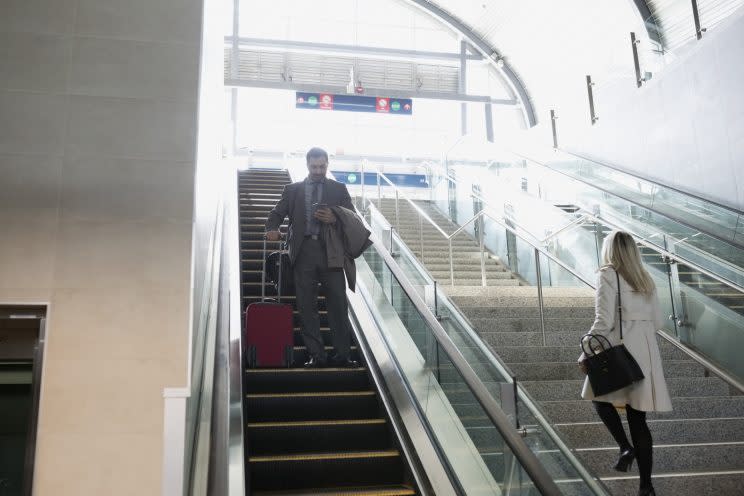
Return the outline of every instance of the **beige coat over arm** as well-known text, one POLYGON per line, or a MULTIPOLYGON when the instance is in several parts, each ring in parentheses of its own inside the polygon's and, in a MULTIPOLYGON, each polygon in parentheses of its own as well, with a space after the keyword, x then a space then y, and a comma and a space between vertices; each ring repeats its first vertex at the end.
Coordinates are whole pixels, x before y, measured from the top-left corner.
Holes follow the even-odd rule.
MULTIPOLYGON (((616 406, 630 405, 634 409, 644 411, 668 411, 673 408, 664 376, 656 334, 656 330, 662 328, 663 322, 658 305, 656 290, 650 296, 637 292, 620 276, 621 298, 623 322, 623 342, 640 366, 646 378, 621 390, 595 397, 587 378, 584 383, 582 397, 586 399, 612 403, 616 406)), ((613 346, 620 343, 617 306, 617 279, 615 270, 610 266, 605 266, 598 271, 595 305, 595 319, 589 333, 605 335, 613 346)))

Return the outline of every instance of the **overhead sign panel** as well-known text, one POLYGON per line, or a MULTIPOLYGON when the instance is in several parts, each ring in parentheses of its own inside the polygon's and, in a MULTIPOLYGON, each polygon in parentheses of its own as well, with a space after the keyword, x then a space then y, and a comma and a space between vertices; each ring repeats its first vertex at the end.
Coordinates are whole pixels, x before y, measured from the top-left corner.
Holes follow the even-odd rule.
POLYGON ((412 99, 384 97, 362 96, 357 95, 318 93, 296 92, 296 108, 305 109, 327 110, 392 114, 407 115, 412 115, 412 99))

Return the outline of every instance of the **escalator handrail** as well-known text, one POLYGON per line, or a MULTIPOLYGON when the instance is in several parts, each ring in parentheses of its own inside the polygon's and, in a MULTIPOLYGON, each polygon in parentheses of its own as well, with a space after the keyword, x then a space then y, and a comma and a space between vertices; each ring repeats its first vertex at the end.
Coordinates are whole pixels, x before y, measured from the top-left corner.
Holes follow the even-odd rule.
MULTIPOLYGON (((566 172, 546 164, 520 153, 514 152, 517 156, 546 168, 574 180, 581 182, 598 190, 626 201, 650 211, 660 216, 668 218, 673 221, 690 229, 698 231, 710 237, 738 248, 742 248, 742 245, 738 244, 734 239, 727 239, 717 234, 704 230, 699 226, 693 225, 686 221, 676 217, 672 217, 667 213, 663 213, 653 208, 646 205, 642 205, 628 197, 600 186, 582 178, 571 175, 566 172)), ((734 210, 729 207, 721 206, 738 216, 744 216, 741 212, 734 210)), ((708 201, 701 198, 680 191, 680 193, 705 201, 708 201)), ((656 185, 664 186, 658 183, 652 183, 656 185)), ((642 177, 637 179, 645 180, 642 177)))
POLYGON ((723 204, 714 200, 707 199, 697 195, 659 182, 626 170, 621 169, 615 166, 589 158, 577 153, 568 151, 564 149, 556 148, 562 153, 569 155, 603 166, 616 172, 630 176, 634 178, 675 192, 715 206, 731 212, 739 216, 744 216, 744 212, 728 205, 723 204))
MULTIPOLYGON (((652 250, 666 258, 683 264, 715 280, 740 292, 744 293, 744 287, 734 282, 724 278, 719 275, 692 262, 653 243, 634 233, 636 242, 652 250)), ((584 215, 589 219, 596 222, 605 224, 614 229, 618 229, 620 227, 605 218, 597 217, 591 214, 585 213, 584 215)))

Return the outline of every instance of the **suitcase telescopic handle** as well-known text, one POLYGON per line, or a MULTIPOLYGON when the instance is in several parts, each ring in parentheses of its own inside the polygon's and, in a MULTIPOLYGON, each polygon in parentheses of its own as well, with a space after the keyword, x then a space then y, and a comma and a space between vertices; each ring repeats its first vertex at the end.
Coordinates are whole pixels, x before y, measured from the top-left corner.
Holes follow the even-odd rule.
POLYGON ((266 261, 267 239, 266 234, 264 234, 263 239, 263 251, 262 260, 261 283, 261 303, 265 302, 265 287, 266 261))
MULTIPOLYGON (((261 282, 261 301, 265 302, 266 297, 265 292, 265 287, 267 252, 267 239, 266 234, 264 234, 263 241, 263 255, 261 282)), ((278 292, 278 296, 277 301, 281 304, 281 297, 282 269, 282 253, 283 251, 280 245, 279 258, 278 283, 277 288, 278 292)), ((281 239, 281 233, 280 235, 280 241, 281 239)))

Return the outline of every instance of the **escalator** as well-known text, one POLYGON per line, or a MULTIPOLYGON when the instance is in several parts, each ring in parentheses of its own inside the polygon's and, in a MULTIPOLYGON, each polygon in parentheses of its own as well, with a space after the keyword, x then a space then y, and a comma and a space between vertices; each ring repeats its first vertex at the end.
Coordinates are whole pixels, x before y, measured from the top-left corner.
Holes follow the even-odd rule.
MULTIPOLYGON (((303 364, 308 358, 301 336, 298 315, 295 308, 293 363, 287 369, 245 369, 244 388, 245 449, 247 494, 328 494, 396 496, 419 494, 415 479, 404 456, 386 408, 357 346, 352 347, 353 358, 363 365, 358 368, 334 368, 304 369, 303 364)), ((268 213, 280 198, 283 186, 291 182, 287 171, 266 169, 250 169, 239 174, 240 247, 242 316, 250 303, 260 301, 264 227, 268 213)), ((329 354, 333 353, 323 295, 320 299, 321 333, 329 354)), ((277 299, 273 286, 266 283, 266 297, 277 299)), ((282 296, 282 301, 294 303, 295 297, 282 296)), ((279 243, 269 243, 269 249, 279 249, 279 243)))

